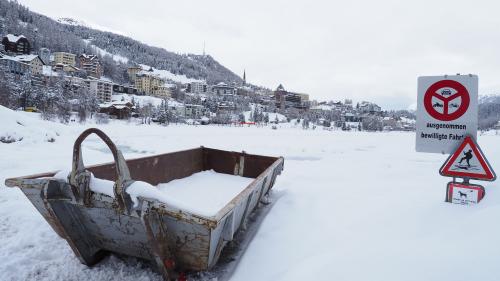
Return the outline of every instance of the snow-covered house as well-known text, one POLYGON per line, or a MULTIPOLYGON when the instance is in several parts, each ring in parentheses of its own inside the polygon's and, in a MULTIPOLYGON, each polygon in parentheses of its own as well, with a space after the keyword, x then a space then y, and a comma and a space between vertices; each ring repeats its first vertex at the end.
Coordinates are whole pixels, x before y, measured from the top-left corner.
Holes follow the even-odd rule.
POLYGON ((175 87, 175 85, 169 84, 163 84, 155 87, 153 87, 151 94, 152 96, 157 97, 163 99, 170 98, 172 94, 172 89, 176 88, 175 87))
POLYGON ((30 43, 26 37, 22 35, 18 35, 8 34, 2 38, 2 43, 4 46, 5 51, 17 54, 29 54, 31 49, 31 47, 30 43))
POLYGON ((74 66, 66 64, 58 63, 54 65, 52 70, 55 72, 63 72, 65 73, 73 76, 80 72, 80 69, 74 66))
POLYGON ((380 113, 381 111, 381 107, 376 104, 365 101, 362 101, 357 108, 358 111, 364 113, 369 113, 373 114, 380 113))
POLYGON ((221 82, 216 85, 211 86, 211 92, 214 94, 220 95, 229 94, 235 95, 237 94, 237 90, 236 87, 230 86, 223 82, 221 82))
POLYGON ((25 75, 30 73, 30 65, 26 63, 21 61, 15 57, 8 56, 4 56, 0 58, 0 63, 6 66, 10 72, 19 75, 25 75))
POLYGON ((21 55, 16 57, 19 61, 28 64, 30 67, 30 71, 32 75, 42 75, 43 73, 43 67, 45 64, 42 60, 38 55, 21 55))
POLYGON ((125 119, 129 118, 132 113, 135 109, 135 107, 131 102, 125 101, 124 102, 118 101, 112 101, 114 102, 109 102, 103 103, 99 105, 99 112, 101 113, 105 113, 118 119, 125 119))
POLYGON ((186 104, 185 103, 184 110, 184 117, 198 119, 202 117, 204 113, 204 107, 200 105, 186 104))

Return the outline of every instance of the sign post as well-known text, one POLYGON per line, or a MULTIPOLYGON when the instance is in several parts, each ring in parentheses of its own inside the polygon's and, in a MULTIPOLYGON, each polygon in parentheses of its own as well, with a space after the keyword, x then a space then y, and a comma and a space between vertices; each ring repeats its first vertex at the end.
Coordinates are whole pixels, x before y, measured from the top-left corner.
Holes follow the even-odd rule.
POLYGON ((418 93, 417 110, 416 133, 416 152, 445 153, 452 153, 465 138, 468 135, 476 139, 478 123, 478 77, 475 75, 458 75, 446 76, 423 76, 418 78, 418 93))
POLYGON ((452 153, 440 169, 440 175, 452 177, 454 181, 447 183, 446 202, 465 205, 480 203, 485 195, 484 187, 470 183, 470 179, 493 181, 497 178, 485 156, 476 142, 478 122, 478 76, 470 75, 438 76, 424 76, 418 78, 418 89, 416 135, 416 151, 434 153, 452 153), (463 182, 457 183, 455 178, 462 178, 463 182))

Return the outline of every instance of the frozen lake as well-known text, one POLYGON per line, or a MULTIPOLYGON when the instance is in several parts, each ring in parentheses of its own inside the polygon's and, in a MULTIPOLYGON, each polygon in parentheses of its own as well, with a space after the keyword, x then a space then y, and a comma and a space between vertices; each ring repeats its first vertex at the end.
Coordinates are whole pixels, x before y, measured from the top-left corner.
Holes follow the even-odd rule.
MULTIPOLYGON (((277 202, 265 220, 238 267, 233 280, 472 280, 498 280, 500 273, 500 244, 497 240, 500 235, 500 199, 499 182, 485 183, 486 197, 479 205, 470 207, 444 203, 445 187, 449 179, 439 176, 438 171, 446 155, 416 153, 414 149, 415 133, 377 133, 306 130, 284 126, 274 131, 269 127, 167 126, 110 123, 100 126, 123 151, 125 159, 201 146, 238 151, 244 150, 249 153, 285 157, 285 169, 275 184, 273 195, 277 202)), ((123 259, 111 255, 92 269, 81 265, 64 240, 59 238, 19 190, 4 187, 4 178, 69 168, 71 164, 72 145, 77 136, 86 126, 78 125, 68 126, 25 119, 21 121, 36 126, 23 141, 10 144, 0 144, 0 258, 0 275, 3 280, 161 280, 160 276, 133 258, 123 259), (46 130, 55 137, 55 142, 46 142, 43 135, 46 130)), ((112 158, 105 145, 96 138, 91 138, 83 143, 83 157, 86 165, 110 161, 112 158)), ((500 172, 500 136, 490 135, 479 137, 479 143, 496 171, 500 172)))

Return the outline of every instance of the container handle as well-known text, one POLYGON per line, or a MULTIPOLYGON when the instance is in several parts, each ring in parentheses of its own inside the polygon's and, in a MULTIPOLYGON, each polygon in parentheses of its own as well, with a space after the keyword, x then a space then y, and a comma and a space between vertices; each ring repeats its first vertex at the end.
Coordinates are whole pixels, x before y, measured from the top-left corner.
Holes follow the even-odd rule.
MULTIPOLYGON (((127 196, 125 193, 125 188, 132 182, 127 164, 121 152, 107 135, 102 131, 96 128, 91 128, 84 131, 75 141, 73 149, 72 169, 69 180, 70 184, 78 188, 80 187, 79 175, 85 174, 86 172, 82 157, 81 144, 89 135, 94 134, 101 138, 111 151, 115 162, 116 174, 116 179, 114 187, 114 195, 122 209, 126 209, 127 196)), ((87 184, 89 184, 89 180, 87 180, 87 184)))

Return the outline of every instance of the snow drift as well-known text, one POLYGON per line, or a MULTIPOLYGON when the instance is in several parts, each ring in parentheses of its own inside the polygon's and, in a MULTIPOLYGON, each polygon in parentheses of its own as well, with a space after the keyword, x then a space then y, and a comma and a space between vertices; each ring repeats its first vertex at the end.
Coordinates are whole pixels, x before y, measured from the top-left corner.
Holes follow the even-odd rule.
POLYGON ((39 114, 16 111, 0 106, 0 118, 1 122, 0 131, 0 143, 10 143, 22 141, 27 142, 39 142, 41 141, 54 142, 60 134, 60 131, 64 130, 64 125, 52 122, 41 120, 39 114))

